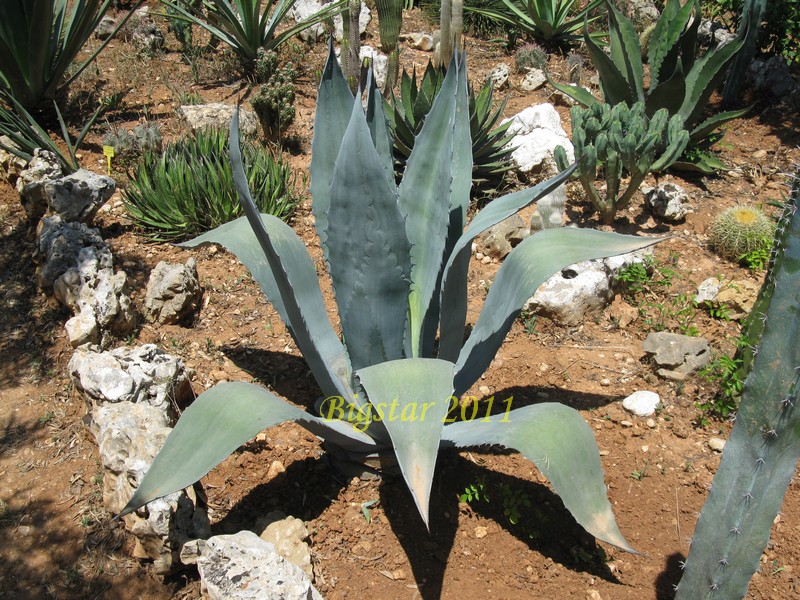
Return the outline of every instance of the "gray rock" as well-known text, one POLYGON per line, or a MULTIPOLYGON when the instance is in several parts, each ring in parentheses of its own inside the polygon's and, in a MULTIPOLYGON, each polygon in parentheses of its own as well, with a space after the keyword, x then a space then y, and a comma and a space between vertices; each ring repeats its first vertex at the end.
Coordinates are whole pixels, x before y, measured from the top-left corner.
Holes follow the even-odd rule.
POLYGON ((74 349, 85 344, 96 344, 100 342, 100 330, 93 311, 89 310, 85 310, 67 320, 65 324, 65 328, 70 344, 74 349))
POLYGON ((759 286, 751 280, 733 280, 722 286, 711 302, 711 307, 718 308, 724 307, 725 313, 728 318, 732 320, 741 320, 747 317, 750 313, 755 303, 759 290, 759 286))
POLYGON ((564 210, 567 198, 565 185, 561 185, 549 194, 537 201, 535 209, 531 216, 530 225, 531 232, 563 226, 564 218, 564 210))
POLYGON ((522 218, 518 215, 514 215, 489 228, 486 232, 480 236, 478 244, 479 251, 486 255, 497 259, 501 259, 508 255, 512 248, 529 236, 529 230, 522 218))
POLYGON ((536 90, 543 86, 547 80, 545 73, 540 69, 529 69, 520 82, 520 88, 524 91, 528 91, 528 92, 536 90))
POLYGON ((376 84, 379 89, 383 89, 385 85, 388 73, 388 55, 385 54, 368 45, 362 45, 359 52, 359 56, 362 63, 367 59, 371 61, 376 84))
MULTIPOLYGON (((103 498, 106 509, 113 513, 120 512, 137 488, 171 430, 166 424, 166 415, 160 410, 150 405, 122 402, 100 406, 92 410, 92 418, 96 425, 96 436, 104 472, 103 498)), ((192 539, 206 537, 211 533, 205 507, 201 507, 194 489, 190 487, 151 502, 141 509, 123 518, 127 529, 137 538, 133 554, 137 558, 153 560, 156 573, 165 574, 180 568, 180 551, 183 544, 192 539)))
POLYGON ((4 147, 18 149, 12 140, 3 134, 0 138, 0 178, 4 179, 13 187, 15 187, 20 174, 28 165, 28 161, 4 149, 4 147))
MULTIPOLYGON (((193 132, 208 127, 229 130, 235 106, 222 103, 211 103, 200 105, 184 105, 178 108, 178 112, 186 121, 193 132)), ((253 136, 259 132, 259 121, 254 112, 240 107, 240 129, 243 134, 253 136)))
POLYGON ((702 20, 697 33, 698 45, 705 48, 720 48, 736 38, 736 33, 730 31, 723 25, 715 21, 707 20, 702 20))
POLYGON ((554 275, 544 283, 528 301, 524 308, 539 315, 544 316, 564 325, 578 325, 588 314, 597 312, 608 306, 614 298, 613 280, 615 272, 634 262, 642 262, 649 251, 645 250, 608 258, 581 262, 571 266, 554 275))
POLYGON ((107 247, 98 249, 92 245, 80 249, 75 265, 56 279, 53 285, 54 296, 63 304, 72 309, 74 314, 92 313, 101 331, 120 337, 127 335, 133 331, 136 325, 136 320, 127 283, 127 275, 121 271, 115 272, 110 265, 112 261, 107 247))
MULTIPOLYGON (((322 9, 325 5, 317 0, 297 0, 289 11, 289 16, 298 22, 306 19, 314 15, 322 9)), ((324 24, 317 24, 301 32, 298 36, 305 41, 316 41, 328 35, 326 28, 324 24)), ((362 36, 366 31, 366 29, 371 20, 371 12, 368 6, 362 2, 359 15, 359 32, 362 36)), ((341 15, 337 15, 333 17, 334 29, 334 37, 337 42, 341 42, 343 38, 343 20, 341 15)))
POLYGON ((36 223, 44 216, 48 207, 48 197, 46 191, 46 184, 63 176, 62 170, 54 153, 41 149, 35 149, 33 158, 25 169, 20 172, 16 182, 16 189, 20 194, 23 207, 31 223, 36 223))
POLYGON ((723 452, 724 448, 726 444, 726 440, 716 437, 712 437, 707 442, 708 446, 712 451, 719 452, 723 452))
POLYGON ((108 39, 114 32, 117 26, 117 20, 110 16, 108 14, 102 18, 94 32, 94 37, 99 40, 103 41, 108 39))
POLYGON ((151 55, 160 52, 165 48, 166 42, 164 34, 148 16, 141 13, 141 11, 137 11, 138 19, 129 21, 128 25, 130 28, 130 39, 135 48, 141 53, 151 55))
POLYGON ((149 405, 164 414, 164 424, 171 423, 176 418, 175 407, 186 403, 193 395, 190 382, 190 375, 181 359, 166 353, 152 343, 136 347, 122 347, 101 353, 97 348, 81 347, 75 351, 68 364, 68 372, 77 390, 82 392, 90 407, 122 402, 149 405))
POLYGON ((711 302, 716 297, 723 285, 723 282, 717 277, 711 277, 704 280, 699 284, 697 293, 694 297, 694 302, 701 305, 707 302, 711 302))
POLYGON ((669 222, 679 222, 684 220, 686 216, 692 210, 688 204, 688 194, 685 189, 678 185, 670 182, 663 182, 653 187, 647 187, 642 189, 647 206, 651 209, 654 214, 669 222))
POLYGON ((45 188, 50 212, 68 222, 77 221, 89 224, 99 209, 113 194, 116 189, 116 182, 110 177, 100 175, 81 169, 70 175, 46 182, 45 188))
POLYGON ((755 59, 751 62, 748 73, 748 79, 755 91, 770 94, 778 99, 789 95, 799 87, 794 80, 785 59, 779 55, 775 55, 767 59, 755 59))
POLYGON ((554 149, 560 145, 564 147, 569 161, 574 161, 574 149, 571 141, 562 127, 560 116, 551 104, 539 104, 528 108, 509 119, 505 119, 501 124, 511 121, 507 134, 516 136, 508 143, 513 149, 511 157, 520 172, 527 174, 539 174, 546 176, 557 173, 558 169, 553 156, 554 149))
POLYGON ((691 374, 705 365, 710 358, 710 349, 708 343, 705 339, 666 332, 651 332, 643 342, 643 349, 648 354, 653 355, 656 364, 660 367, 657 372, 662 378, 678 381, 683 381, 691 374))
POLYGON ((236 534, 210 537, 204 544, 200 544, 200 555, 196 560, 201 579, 201 588, 211 600, 322 600, 322 597, 302 570, 279 555, 272 544, 261 539, 251 531, 243 531, 236 534))
POLYGON ((305 540, 309 537, 309 533, 303 521, 292 516, 269 523, 260 535, 261 539, 272 544, 280 555, 291 563, 301 568, 312 581, 314 576, 309 547, 305 540))
POLYGON ((501 63, 492 68, 487 76, 486 81, 491 83, 495 91, 500 90, 508 84, 510 73, 510 68, 506 65, 501 63))
POLYGON ((624 409, 637 416, 644 417, 652 416, 655 412, 657 407, 660 403, 660 398, 658 394, 653 391, 637 391, 625 398, 622 403, 624 409))
POLYGON ((426 33, 409 33, 402 37, 415 49, 428 52, 433 50, 434 44, 433 35, 426 33))
POLYGON ((659 11, 655 4, 650 0, 629 0, 624 3, 624 11, 627 17, 631 19, 638 31, 642 31, 657 21, 660 15, 659 11))
POLYGON ((191 320, 199 307, 202 297, 203 291, 199 284, 195 259, 190 257, 185 265, 168 263, 164 261, 159 262, 151 274, 147 285, 143 308, 145 317, 148 321, 160 324, 175 324, 191 320))
POLYGON ((36 276, 38 285, 46 292, 52 291, 55 281, 69 270, 79 266, 81 250, 90 247, 94 249, 94 256, 98 259, 98 268, 111 268, 113 259, 109 248, 96 229, 87 227, 84 223, 66 223, 59 217, 47 217, 41 220, 37 228, 37 245, 33 260, 37 263, 36 276))

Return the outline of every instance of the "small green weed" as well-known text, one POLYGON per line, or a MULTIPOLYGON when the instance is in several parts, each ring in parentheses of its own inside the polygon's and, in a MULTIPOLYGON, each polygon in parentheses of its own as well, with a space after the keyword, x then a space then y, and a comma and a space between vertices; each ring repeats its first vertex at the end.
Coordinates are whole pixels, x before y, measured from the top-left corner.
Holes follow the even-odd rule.
POLYGON ((643 467, 640 469, 636 469, 632 471, 631 476, 634 480, 640 481, 646 476, 649 466, 649 461, 645 461, 643 467))
POLYGON ((489 499, 486 493, 485 486, 485 478, 478 478, 475 483, 470 484, 466 487, 464 492, 460 495, 459 499, 461 502, 470 503, 474 501, 484 501, 489 502, 489 499))

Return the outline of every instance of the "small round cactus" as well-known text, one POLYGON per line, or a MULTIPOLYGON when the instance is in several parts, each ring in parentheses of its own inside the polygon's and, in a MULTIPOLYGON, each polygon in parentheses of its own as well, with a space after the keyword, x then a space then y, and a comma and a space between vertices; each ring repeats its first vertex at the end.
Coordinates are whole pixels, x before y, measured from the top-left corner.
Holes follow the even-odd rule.
POLYGON ((753 206, 738 205, 727 209, 718 215, 714 220, 709 229, 709 240, 713 249, 722 256, 734 260, 741 260, 743 256, 756 251, 769 251, 774 234, 775 227, 772 221, 759 209, 753 206))
POLYGON ((533 43, 528 43, 518 49, 514 58, 515 62, 515 66, 518 72, 522 72, 533 68, 545 70, 548 62, 548 56, 544 49, 533 43))

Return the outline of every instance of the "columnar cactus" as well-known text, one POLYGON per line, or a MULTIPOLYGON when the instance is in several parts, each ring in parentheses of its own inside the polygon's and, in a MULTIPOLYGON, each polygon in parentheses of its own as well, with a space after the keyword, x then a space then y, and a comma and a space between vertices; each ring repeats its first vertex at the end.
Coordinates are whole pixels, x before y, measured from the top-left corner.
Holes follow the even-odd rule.
MULTIPOLYGON (((578 163, 577 175, 590 200, 604 222, 609 224, 613 221, 616 211, 627 206, 649 171, 663 170, 680 157, 690 137, 678 115, 668 119, 667 109, 661 109, 648 119, 643 102, 639 102, 630 107, 623 103, 613 105, 597 103, 587 108, 576 106, 571 109, 572 139, 578 163), (598 165, 602 168, 606 182, 605 196, 594 186, 598 175, 598 165), (620 184, 624 171, 631 176, 625 193, 620 194, 620 184)), ((564 149, 558 146, 555 153, 555 159, 560 169, 565 169, 569 163, 564 149)))
POLYGON ((798 312, 800 283, 800 214, 796 211, 800 185, 796 181, 792 196, 779 223, 767 278, 755 307, 753 317, 761 319, 764 331, 756 348, 753 367, 745 382, 744 393, 730 439, 727 443, 708 498, 699 516, 683 577, 677 589, 677 600, 709 598, 728 599, 745 597, 751 577, 758 567, 761 555, 768 541, 772 525, 800 457, 800 391, 800 316, 798 312))

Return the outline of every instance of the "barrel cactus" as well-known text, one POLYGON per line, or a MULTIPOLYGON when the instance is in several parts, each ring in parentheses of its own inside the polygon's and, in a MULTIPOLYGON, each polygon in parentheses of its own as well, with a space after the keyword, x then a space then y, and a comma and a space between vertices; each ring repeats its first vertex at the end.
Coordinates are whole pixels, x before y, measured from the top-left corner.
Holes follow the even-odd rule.
POLYGON ((713 221, 708 232, 710 246, 723 257, 738 261, 754 252, 768 252, 772 242, 775 226, 771 219, 755 206, 745 205, 736 205, 721 212, 713 221))

